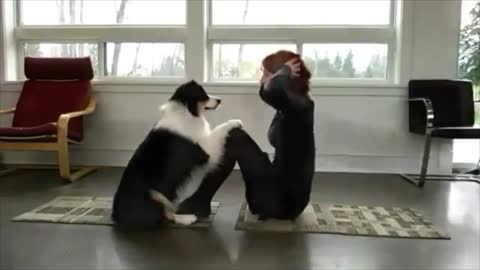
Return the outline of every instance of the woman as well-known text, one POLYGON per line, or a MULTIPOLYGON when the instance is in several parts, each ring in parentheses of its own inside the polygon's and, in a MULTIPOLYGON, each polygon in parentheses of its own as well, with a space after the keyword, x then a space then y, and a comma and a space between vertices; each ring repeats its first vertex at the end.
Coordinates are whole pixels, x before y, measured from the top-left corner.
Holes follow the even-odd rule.
POLYGON ((299 55, 286 51, 280 51, 266 57, 262 62, 263 75, 260 81, 261 85, 259 94, 262 100, 277 111, 268 132, 268 138, 276 153, 272 163, 267 155, 243 129, 232 130, 226 144, 226 150, 223 160, 222 165, 206 177, 197 191, 180 205, 178 213, 193 213, 199 216, 208 216, 210 212, 210 202, 217 190, 232 171, 236 161, 238 162, 246 187, 246 199, 250 210, 253 214, 257 214, 263 219, 271 218, 282 219, 294 219, 303 212, 309 201, 315 162, 314 121, 314 103, 308 95, 310 74, 299 55))

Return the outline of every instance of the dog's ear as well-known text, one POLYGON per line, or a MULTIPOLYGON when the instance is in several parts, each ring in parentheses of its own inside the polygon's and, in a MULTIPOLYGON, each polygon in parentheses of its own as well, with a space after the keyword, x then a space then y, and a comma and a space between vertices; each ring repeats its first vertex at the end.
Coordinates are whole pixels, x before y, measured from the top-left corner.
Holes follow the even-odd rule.
POLYGON ((194 100, 188 100, 186 106, 189 111, 193 116, 198 117, 199 115, 199 113, 198 102, 197 102, 194 100))
POLYGON ((208 96, 202 86, 193 80, 179 86, 175 92, 170 99, 171 100, 179 102, 185 105, 190 113, 195 117, 199 117, 200 113, 199 102, 208 101, 208 96))
POLYGON ((201 116, 200 115, 199 101, 203 101, 205 99, 209 99, 204 90, 203 87, 194 80, 192 80, 188 83, 188 87, 192 94, 192 98, 187 101, 187 107, 189 111, 193 116, 197 117, 201 116))
POLYGON ((197 86, 199 85, 196 81, 192 79, 192 80, 187 81, 184 85, 189 86, 187 87, 197 86))

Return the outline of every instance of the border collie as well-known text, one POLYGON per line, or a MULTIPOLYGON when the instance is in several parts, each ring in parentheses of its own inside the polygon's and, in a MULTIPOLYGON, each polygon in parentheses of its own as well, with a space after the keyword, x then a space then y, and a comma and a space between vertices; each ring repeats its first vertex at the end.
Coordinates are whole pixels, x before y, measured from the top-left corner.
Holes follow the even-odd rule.
POLYGON ((157 123, 137 149, 124 171, 119 185, 114 197, 112 217, 117 226, 125 228, 137 228, 154 227, 164 221, 168 221, 183 225, 189 225, 197 221, 197 216, 190 214, 176 215, 176 206, 196 191, 206 174, 218 165, 224 152, 225 142, 230 130, 234 128, 241 128, 244 124, 239 120, 230 120, 218 126, 212 130, 203 115, 206 110, 215 110, 222 100, 208 95, 202 86, 193 81, 180 85, 167 103, 160 107, 160 115, 157 123))

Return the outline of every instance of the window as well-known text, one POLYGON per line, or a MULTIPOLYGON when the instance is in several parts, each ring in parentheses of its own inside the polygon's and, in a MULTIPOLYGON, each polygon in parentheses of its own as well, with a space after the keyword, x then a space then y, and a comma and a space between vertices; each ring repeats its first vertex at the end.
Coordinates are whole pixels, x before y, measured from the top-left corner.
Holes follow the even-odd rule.
MULTIPOLYGON (((23 76, 21 63, 24 56, 49 57, 68 57, 91 56, 96 79, 102 79, 116 77, 138 77, 181 78, 185 77, 186 0, 164 0, 160 1, 144 0, 104 0, 100 1, 80 0, 19 0, 12 10, 17 10, 18 18, 15 25, 14 37, 17 44, 15 48, 24 48, 17 51, 18 67, 17 78, 23 76)), ((10 4, 4 3, 4 7, 10 4)))
POLYGON ((184 73, 184 48, 183 44, 169 43, 107 43, 107 74, 110 76, 143 77, 183 77, 184 73), (123 53, 117 53, 120 49, 123 53))
POLYGON ((21 3, 21 22, 25 25, 108 25, 120 24, 159 25, 182 25, 186 23, 185 0, 164 0, 160 1, 142 0, 72 0, 23 0, 21 3))
POLYGON ((396 42, 397 20, 395 19, 398 1, 380 0, 354 0, 350 1, 326 0, 319 1, 305 0, 211 0, 211 14, 207 37, 209 43, 211 68, 209 78, 214 81, 229 80, 254 80, 257 76, 261 58, 280 49, 286 49, 300 53, 312 73, 313 80, 318 82, 327 80, 344 81, 394 82, 396 74, 394 68, 395 57, 398 57, 396 42))
MULTIPOLYGON (((25 56, 38 57, 75 57, 94 56, 98 55, 98 49, 96 44, 92 43, 25 43, 24 46, 24 52, 25 56)), ((93 61, 96 63, 99 61, 93 61)))
POLYGON ((32 57, 82 57, 91 56, 92 64, 96 74, 98 74, 98 49, 97 44, 93 43, 24 43, 24 55, 32 57))
MULTIPOLYGON (((473 82, 475 100, 480 100, 480 14, 480 0, 463 0, 462 3, 461 28, 460 35, 459 58, 459 77, 463 79, 467 79, 473 82)), ((480 159, 480 144, 478 140, 464 140, 454 140, 453 157, 453 162, 459 164, 470 164, 477 163, 480 159)), ((475 112, 476 112, 475 123, 476 125, 480 125, 480 103, 476 103, 475 112)), ((470 167, 474 166, 466 166, 470 167)))
POLYGON ((384 44, 303 44, 303 50, 304 60, 311 72, 313 77, 324 78, 353 78, 376 79, 386 79, 387 57, 387 51, 388 45, 384 44))
POLYGON ((349 0, 351 1, 327 0, 316 1, 308 0, 212 0, 212 24, 215 25, 389 25, 390 1, 373 0, 367 1, 349 0))
POLYGON ((214 79, 225 80, 245 80, 250 81, 258 79, 260 74, 260 61, 267 55, 272 52, 280 50, 285 50, 296 51, 296 44, 225 44, 217 43, 213 45, 213 73, 214 79))
POLYGON ((5 45, 7 66, 5 70, 7 79, 21 79, 23 75, 22 65, 24 56, 90 56, 94 65, 96 80, 139 77, 149 81, 151 78, 181 80, 185 78, 194 78, 200 81, 225 82, 250 82, 258 80, 261 60, 267 55, 279 50, 289 50, 299 53, 311 70, 314 84, 326 81, 344 81, 352 83, 397 83, 398 72, 395 68, 399 59, 398 34, 402 1, 383 0, 157 0, 19 0, 15 1, 3 1, 5 45))

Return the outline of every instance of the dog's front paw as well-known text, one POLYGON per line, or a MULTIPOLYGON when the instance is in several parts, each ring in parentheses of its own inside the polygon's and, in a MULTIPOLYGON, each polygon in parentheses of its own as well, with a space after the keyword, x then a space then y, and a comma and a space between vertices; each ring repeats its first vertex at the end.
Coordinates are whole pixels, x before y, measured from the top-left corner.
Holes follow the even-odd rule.
POLYGON ((228 121, 228 125, 233 129, 234 128, 243 128, 244 125, 242 121, 238 119, 233 119, 228 121))
POLYGON ((184 225, 184 226, 188 226, 196 222, 197 221, 197 217, 194 215, 181 215, 175 214, 174 216, 174 220, 175 224, 184 225))

